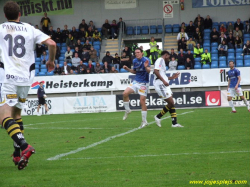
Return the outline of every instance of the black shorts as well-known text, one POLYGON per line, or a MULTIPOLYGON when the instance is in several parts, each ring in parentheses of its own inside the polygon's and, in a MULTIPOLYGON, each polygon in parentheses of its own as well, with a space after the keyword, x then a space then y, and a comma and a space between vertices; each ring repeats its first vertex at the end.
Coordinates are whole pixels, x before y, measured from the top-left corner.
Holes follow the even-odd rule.
POLYGON ((39 105, 43 105, 47 103, 45 103, 45 98, 41 97, 38 98, 39 105))

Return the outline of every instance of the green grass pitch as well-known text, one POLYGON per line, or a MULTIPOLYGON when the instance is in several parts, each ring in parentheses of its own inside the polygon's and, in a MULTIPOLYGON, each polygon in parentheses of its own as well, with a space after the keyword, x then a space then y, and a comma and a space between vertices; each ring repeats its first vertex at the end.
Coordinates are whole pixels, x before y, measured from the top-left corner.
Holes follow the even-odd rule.
MULTIPOLYGON (((13 152, 12 141, 4 129, 0 129, 0 187, 109 187, 163 187, 167 186, 171 187, 202 186, 188 183, 192 180, 248 180, 248 185, 232 185, 235 186, 249 186, 250 176, 250 114, 245 107, 239 107, 236 114, 230 114, 231 108, 177 109, 178 121, 185 128, 171 128, 171 118, 163 119, 161 129, 155 124, 153 116, 161 110, 148 111, 148 122, 153 122, 148 126, 142 129, 134 129, 140 126, 141 118, 141 111, 133 111, 126 121, 122 121, 123 112, 87 114, 78 114, 35 116, 24 116, 25 131, 24 135, 28 143, 35 147, 36 153, 30 159, 28 167, 20 172, 14 165, 10 156, 13 152), (58 158, 53 160, 46 160, 50 158, 58 158)), ((169 113, 164 116, 169 117, 169 113)), ((230 185, 219 185, 223 186, 232 186, 230 185)))

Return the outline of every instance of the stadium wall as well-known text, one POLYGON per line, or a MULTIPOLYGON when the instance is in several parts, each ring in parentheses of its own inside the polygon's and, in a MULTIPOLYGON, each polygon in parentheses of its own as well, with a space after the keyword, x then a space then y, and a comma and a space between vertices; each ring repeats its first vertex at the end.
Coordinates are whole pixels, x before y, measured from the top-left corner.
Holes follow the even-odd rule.
MULTIPOLYGON (((59 27, 62 29, 64 24, 67 24, 70 29, 73 25, 77 27, 83 18, 88 22, 92 19, 98 28, 104 23, 105 19, 113 20, 114 19, 118 20, 120 16, 125 20, 151 19, 156 18, 163 18, 163 0, 137 0, 137 7, 128 9, 105 9, 104 4, 105 0, 73 0, 73 6, 74 10, 72 15, 50 15, 50 11, 47 15, 51 18, 52 24, 54 28, 59 27)), ((190 20, 194 20, 198 13, 205 18, 209 14, 213 20, 218 22, 223 21, 236 21, 237 18, 241 18, 241 20, 248 20, 250 16, 249 11, 250 5, 238 6, 217 7, 205 8, 192 8, 192 0, 185 0, 185 10, 183 11, 180 10, 180 4, 173 4, 173 10, 174 16, 171 18, 165 19, 165 24, 175 24, 179 23, 184 22, 188 23, 190 20)), ((22 17, 22 21, 30 23, 34 26, 40 22, 42 16, 28 16, 26 17, 22 17)), ((3 12, 4 11, 0 11, 0 22, 4 22, 5 18, 3 12)), ((2 0, 4 1, 0 1, 0 7, 4 7, 3 6, 6 0, 2 0)))

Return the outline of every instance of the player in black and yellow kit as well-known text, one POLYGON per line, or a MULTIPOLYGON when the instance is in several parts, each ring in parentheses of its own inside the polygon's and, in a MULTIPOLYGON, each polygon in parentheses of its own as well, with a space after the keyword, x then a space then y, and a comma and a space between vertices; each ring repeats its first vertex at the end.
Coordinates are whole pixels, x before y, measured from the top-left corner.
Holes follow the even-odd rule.
POLYGON ((45 11, 44 16, 41 20, 42 30, 45 34, 48 34, 49 30, 49 25, 51 22, 49 18, 48 19, 47 14, 45 11))

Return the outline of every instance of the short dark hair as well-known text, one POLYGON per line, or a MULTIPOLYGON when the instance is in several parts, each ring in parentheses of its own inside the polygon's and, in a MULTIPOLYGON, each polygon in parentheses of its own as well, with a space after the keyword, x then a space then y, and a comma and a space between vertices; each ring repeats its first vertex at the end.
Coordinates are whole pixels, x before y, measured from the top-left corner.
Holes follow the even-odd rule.
POLYGON ((162 56, 166 54, 170 55, 169 54, 169 52, 165 50, 161 52, 161 56, 162 56))
POLYGON ((20 7, 16 2, 12 1, 7 1, 4 6, 4 13, 7 19, 10 20, 14 20, 18 19, 18 18, 20 11, 20 7))
POLYGON ((140 48, 136 48, 135 51, 138 50, 140 50, 141 53, 144 51, 140 48))
POLYGON ((229 63, 232 62, 233 62, 234 65, 234 61, 232 60, 230 60, 229 63))

